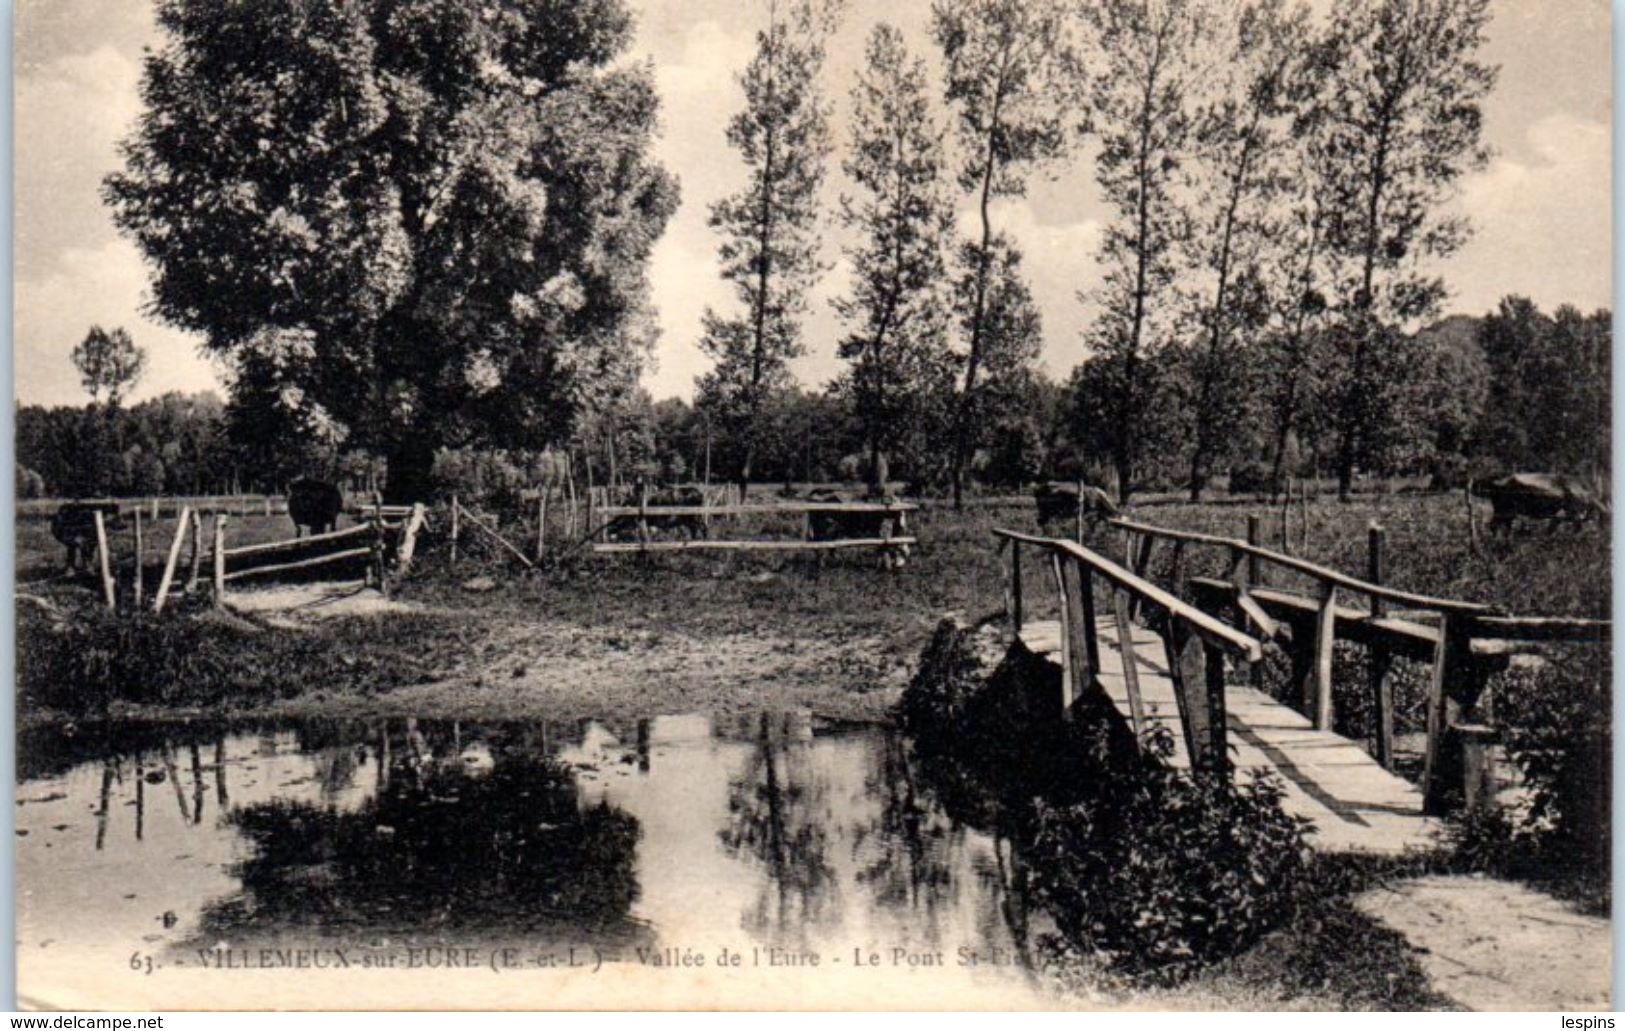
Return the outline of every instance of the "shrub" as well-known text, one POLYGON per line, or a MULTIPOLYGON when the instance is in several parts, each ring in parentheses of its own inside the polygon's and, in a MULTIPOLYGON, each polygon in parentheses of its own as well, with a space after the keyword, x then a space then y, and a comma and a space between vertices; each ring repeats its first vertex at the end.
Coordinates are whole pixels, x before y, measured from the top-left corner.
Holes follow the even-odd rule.
POLYGON ((1281 493, 1281 483, 1275 478, 1272 465, 1259 459, 1242 463, 1232 467, 1229 477, 1228 491, 1232 494, 1266 494, 1275 495, 1281 493))
POLYGON ((1508 755, 1530 790, 1530 805, 1524 820, 1527 829, 1550 837, 1576 866, 1595 869, 1606 865, 1610 835, 1611 701, 1606 663, 1599 649, 1574 649, 1560 661, 1511 668, 1501 680, 1496 694, 1495 721, 1508 755))
POLYGON ((1230 786, 1211 778, 1198 777, 1153 761, 1136 776, 1119 777, 1091 800, 1063 808, 1038 804, 1038 828, 1031 855, 1037 890, 1070 945, 1101 958, 1115 971, 1158 982, 1173 981, 1214 960, 1239 953, 1292 915, 1308 862, 1303 822, 1281 808, 1282 788, 1274 778, 1260 777, 1230 786))

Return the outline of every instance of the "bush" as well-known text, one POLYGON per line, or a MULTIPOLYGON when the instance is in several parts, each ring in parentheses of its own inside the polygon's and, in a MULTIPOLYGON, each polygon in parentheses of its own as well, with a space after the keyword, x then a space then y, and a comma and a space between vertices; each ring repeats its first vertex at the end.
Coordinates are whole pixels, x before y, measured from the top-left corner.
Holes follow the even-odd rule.
POLYGON ((1610 837, 1611 707, 1610 677, 1601 649, 1576 648, 1561 661, 1511 668, 1496 687, 1495 721, 1509 757, 1517 767, 1530 791, 1530 805, 1524 819, 1526 830, 1548 836, 1573 865, 1593 870, 1606 867, 1610 837))
POLYGON ((1070 945, 1101 958, 1116 972, 1161 982, 1173 981, 1216 959, 1238 954, 1292 915, 1308 863, 1304 820, 1288 815, 1281 806, 1283 790, 1274 778, 1260 777, 1230 786, 1212 778, 1196 777, 1153 760, 1136 776, 1117 777, 1093 799, 1063 809, 1039 803, 1037 833, 1031 852, 1037 890, 1070 945))

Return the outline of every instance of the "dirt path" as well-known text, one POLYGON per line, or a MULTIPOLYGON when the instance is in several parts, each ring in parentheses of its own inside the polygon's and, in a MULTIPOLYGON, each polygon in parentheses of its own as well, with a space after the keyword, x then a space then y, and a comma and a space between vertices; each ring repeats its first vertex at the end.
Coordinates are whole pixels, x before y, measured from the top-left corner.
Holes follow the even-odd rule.
POLYGON ((1437 990, 1471 1009, 1485 1011, 1570 1011, 1607 1010, 1610 998, 1611 934, 1608 920, 1578 914, 1565 903, 1521 885, 1487 878, 1434 876, 1410 880, 1363 894, 1355 903, 1362 911, 1402 934, 1417 948, 1417 958, 1437 990))

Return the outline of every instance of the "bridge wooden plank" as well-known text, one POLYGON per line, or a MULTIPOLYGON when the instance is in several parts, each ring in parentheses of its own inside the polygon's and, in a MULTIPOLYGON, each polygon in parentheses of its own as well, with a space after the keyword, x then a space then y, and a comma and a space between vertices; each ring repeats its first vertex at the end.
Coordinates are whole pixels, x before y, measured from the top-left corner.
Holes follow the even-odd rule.
MULTIPOLYGON (((1394 854, 1437 847, 1440 822, 1423 814, 1421 790, 1383 768, 1362 746, 1326 730, 1316 730, 1309 719, 1251 686, 1231 682, 1225 689, 1231 760, 1239 780, 1267 771, 1276 773, 1284 791, 1283 804, 1288 812, 1311 820, 1310 845, 1319 850, 1394 854)), ((1172 764, 1189 769, 1190 758, 1180 723, 1174 686, 1163 660, 1162 638, 1147 627, 1131 626, 1145 726, 1166 726, 1176 744, 1172 764)), ((1099 684, 1118 710, 1128 720, 1132 715, 1115 617, 1102 615, 1096 626, 1106 646, 1100 649, 1099 684)), ((1056 621, 1032 621, 1020 632, 1024 644, 1035 653, 1058 661, 1062 637, 1056 621)))

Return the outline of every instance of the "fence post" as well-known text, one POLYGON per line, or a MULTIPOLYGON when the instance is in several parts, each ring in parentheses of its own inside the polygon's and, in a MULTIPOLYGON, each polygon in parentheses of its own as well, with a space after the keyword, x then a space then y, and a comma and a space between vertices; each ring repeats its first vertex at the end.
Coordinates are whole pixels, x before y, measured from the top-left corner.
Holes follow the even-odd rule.
POLYGON ((105 601, 110 610, 116 610, 116 602, 115 583, 110 568, 110 560, 108 542, 103 514, 99 509, 93 512, 99 558, 99 569, 105 601))
POLYGON ((224 533, 228 515, 223 511, 216 515, 214 522, 213 557, 213 591, 215 608, 224 606, 225 588, 225 560, 224 533))
POLYGON ((646 482, 640 478, 638 482, 638 534, 640 542, 644 545, 649 544, 650 536, 647 518, 648 491, 646 482))
POLYGON ((385 562, 385 548, 384 527, 380 501, 374 505, 372 521, 373 536, 372 545, 372 562, 380 594, 387 599, 388 593, 387 572, 385 562))
MULTIPOLYGON (((1258 557, 1254 554, 1249 554, 1247 560, 1247 573, 1249 586, 1262 586, 1262 570, 1258 557)), ((1248 514, 1247 519, 1247 532, 1246 539, 1248 544, 1255 547, 1260 543, 1261 520, 1257 514, 1248 514)))
POLYGON ((150 499, 151 520, 155 523, 160 519, 160 511, 159 507, 160 503, 159 497, 155 496, 150 499))
POLYGON ((184 506, 178 518, 174 537, 171 543, 154 599, 154 613, 161 613, 170 590, 182 543, 188 528, 190 508, 184 506))
POLYGON ((538 521, 535 556, 538 565, 543 561, 545 554, 545 535, 548 486, 544 484, 539 491, 538 508, 538 521))
POLYGON ((460 514, 458 496, 454 493, 451 498, 450 561, 454 565, 457 559, 458 543, 460 528, 460 514))
MULTIPOLYGON (((1382 640, 1381 633, 1374 628, 1368 647, 1368 681, 1376 717, 1376 749, 1378 762, 1386 769, 1391 769, 1393 760, 1393 731, 1394 721, 1391 684, 1389 678, 1392 663, 1390 651, 1382 640)), ((1373 520, 1368 527, 1368 582, 1379 585, 1383 583, 1385 529, 1373 520)), ((1385 600, 1378 594, 1372 593, 1369 602, 1372 620, 1382 619, 1385 612, 1385 600)))
POLYGON ((190 509, 191 541, 190 569, 185 591, 190 592, 196 589, 200 578, 201 556, 201 543, 202 525, 200 512, 196 509, 190 509))
POLYGON ((143 568, 144 556, 144 546, 142 527, 142 510, 138 505, 133 511, 133 530, 135 555, 133 591, 134 595, 134 605, 138 609, 144 604, 144 572, 143 568))

